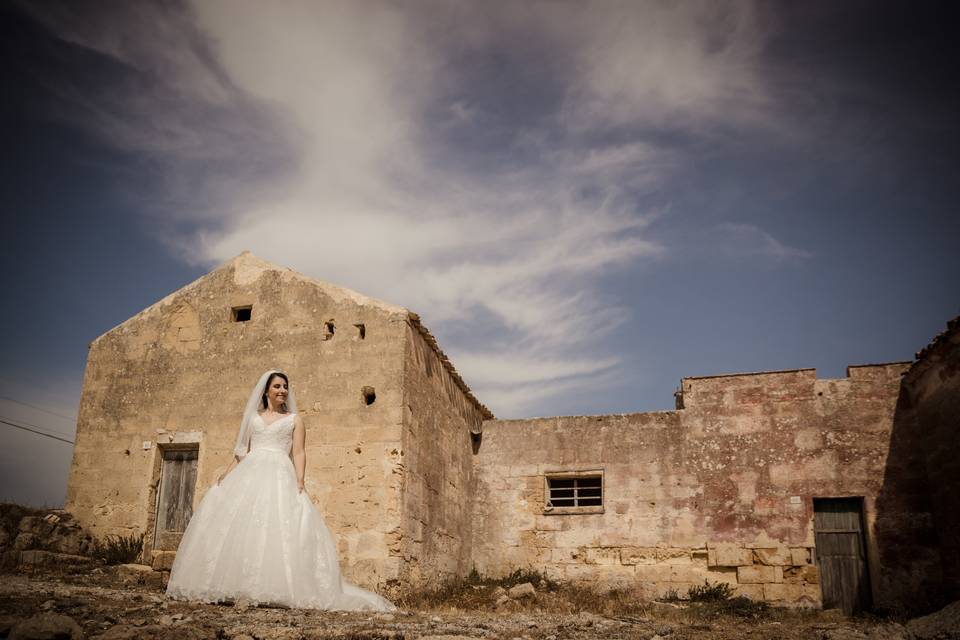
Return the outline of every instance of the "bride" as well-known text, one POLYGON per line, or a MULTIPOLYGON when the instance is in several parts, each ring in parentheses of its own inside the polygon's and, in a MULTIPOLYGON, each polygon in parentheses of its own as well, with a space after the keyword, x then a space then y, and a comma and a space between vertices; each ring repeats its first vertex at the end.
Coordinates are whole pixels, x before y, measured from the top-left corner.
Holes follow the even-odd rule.
POLYGON ((305 463, 305 430, 301 418, 297 415, 294 396, 285 374, 272 369, 263 374, 251 393, 241 423, 232 463, 205 495, 183 534, 165 591, 170 598, 208 602, 247 599, 254 603, 268 603, 300 608, 353 610, 364 609, 389 611, 395 608, 387 599, 342 580, 333 538, 304 489, 305 463))

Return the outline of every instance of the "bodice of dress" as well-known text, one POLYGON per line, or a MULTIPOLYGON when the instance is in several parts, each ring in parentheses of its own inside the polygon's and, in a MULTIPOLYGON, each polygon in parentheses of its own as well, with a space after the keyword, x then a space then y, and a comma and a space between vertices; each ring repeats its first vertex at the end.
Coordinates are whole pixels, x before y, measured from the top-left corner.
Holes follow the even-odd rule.
POLYGON ((295 414, 291 413, 270 423, 266 424, 259 414, 252 418, 252 430, 250 440, 250 451, 262 449, 277 451, 288 455, 292 448, 293 441, 294 421, 295 414))

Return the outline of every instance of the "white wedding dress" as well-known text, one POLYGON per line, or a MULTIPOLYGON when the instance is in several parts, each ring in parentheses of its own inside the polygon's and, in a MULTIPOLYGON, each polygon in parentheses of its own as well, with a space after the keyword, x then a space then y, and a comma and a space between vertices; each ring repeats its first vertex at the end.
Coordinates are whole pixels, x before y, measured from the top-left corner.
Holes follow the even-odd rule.
POLYGON ((167 595, 176 599, 207 602, 234 601, 243 598, 254 603, 275 604, 298 608, 352 610, 394 610, 394 606, 383 597, 346 582, 341 577, 335 544, 321 516, 306 493, 298 492, 295 470, 290 455, 293 441, 294 413, 268 424, 258 415, 252 418, 249 453, 223 481, 208 490, 190 521, 180 543, 167 586, 167 595))

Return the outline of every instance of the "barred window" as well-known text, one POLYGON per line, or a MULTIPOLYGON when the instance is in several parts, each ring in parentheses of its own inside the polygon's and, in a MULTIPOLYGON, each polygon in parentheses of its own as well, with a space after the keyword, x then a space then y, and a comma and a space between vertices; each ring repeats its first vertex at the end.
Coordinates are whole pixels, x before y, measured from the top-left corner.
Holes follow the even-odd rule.
POLYGON ((602 513, 604 487, 602 470, 548 473, 545 477, 545 513, 602 513))

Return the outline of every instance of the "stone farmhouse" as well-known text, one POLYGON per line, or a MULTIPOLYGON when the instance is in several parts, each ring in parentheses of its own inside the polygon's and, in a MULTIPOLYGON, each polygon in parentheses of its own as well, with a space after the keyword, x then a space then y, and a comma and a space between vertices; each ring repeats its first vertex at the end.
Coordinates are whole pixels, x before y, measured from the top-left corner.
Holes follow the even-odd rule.
POLYGON ((787 605, 832 607, 907 606, 948 593, 960 598, 960 453, 958 445, 960 327, 956 321, 912 362, 850 366, 844 379, 818 379, 813 369, 684 378, 676 395, 676 411, 500 421, 475 397, 415 313, 311 278, 244 253, 96 338, 89 350, 66 508, 95 535, 146 533, 144 561, 167 572, 193 509, 230 460, 240 414, 251 385, 265 368, 277 367, 289 373, 307 430, 307 490, 337 538, 345 576, 369 588, 415 588, 477 572, 492 576, 532 567, 556 579, 632 588, 650 597, 721 581, 748 597, 787 605))

